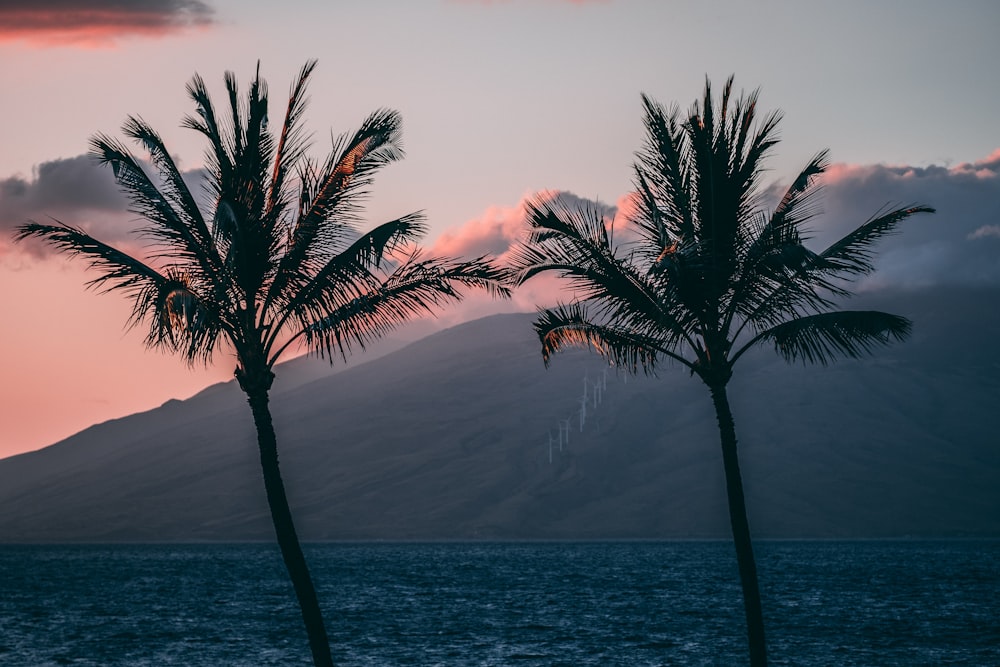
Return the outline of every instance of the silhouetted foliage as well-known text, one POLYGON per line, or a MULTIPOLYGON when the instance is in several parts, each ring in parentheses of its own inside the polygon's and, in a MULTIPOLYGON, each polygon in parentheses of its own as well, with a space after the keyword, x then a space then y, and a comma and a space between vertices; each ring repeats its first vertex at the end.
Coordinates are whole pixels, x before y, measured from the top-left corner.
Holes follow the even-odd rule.
POLYGON ((500 297, 508 294, 503 272, 484 257, 468 260, 423 257, 414 244, 426 231, 420 213, 408 214, 362 233, 358 228, 360 207, 378 169, 402 157, 400 116, 393 110, 380 109, 365 119, 358 130, 335 139, 330 154, 321 162, 308 157, 309 138, 302 128, 307 83, 316 63, 310 60, 292 85, 283 122, 276 137, 269 129, 267 85, 258 72, 241 101, 234 74, 224 75, 230 109, 218 116, 203 80, 196 74, 187 89, 197 111, 182 122, 208 139, 205 167, 206 210, 200 207, 158 134, 139 117, 129 116, 122 131, 147 153, 154 174, 120 142, 101 134, 91 140, 91 154, 111 167, 134 212, 146 221, 139 234, 149 244, 145 257, 136 257, 99 241, 77 226, 31 222, 18 228, 17 240, 36 236, 66 254, 83 256, 99 274, 88 285, 126 295, 134 302, 130 324, 148 326, 147 344, 181 353, 191 363, 210 360, 221 341, 233 349, 237 363, 235 375, 247 396, 255 420, 266 488, 278 541, 301 606, 315 665, 332 665, 325 628, 309 572, 298 542, 281 479, 268 399, 275 363, 290 346, 301 344, 322 355, 345 355, 353 346, 361 347, 408 320, 460 299, 464 288, 483 288, 500 297))
POLYGON ((676 361, 710 389, 720 429, 731 521, 744 595, 751 664, 765 666, 767 658, 758 582, 738 463, 736 435, 726 389, 736 361, 751 347, 770 344, 787 361, 828 363, 838 357, 857 357, 909 334, 910 321, 884 312, 837 310, 834 299, 851 296, 850 281, 873 270, 873 245, 911 215, 934 211, 918 204, 881 212, 820 253, 806 246, 816 209, 818 178, 828 166, 826 151, 814 156, 770 213, 763 209, 761 182, 764 159, 776 143, 780 112, 758 116, 756 91, 733 101, 732 77, 715 103, 707 81, 703 97, 683 120, 676 106, 669 110, 643 95, 646 139, 634 165, 635 207, 625 221, 639 240, 618 245, 597 208, 575 209, 539 198, 527 208, 530 235, 512 260, 517 284, 546 271, 567 278, 573 301, 540 312, 536 325, 546 364, 552 354, 570 346, 591 346, 613 364, 632 372, 654 372, 664 360, 676 361))

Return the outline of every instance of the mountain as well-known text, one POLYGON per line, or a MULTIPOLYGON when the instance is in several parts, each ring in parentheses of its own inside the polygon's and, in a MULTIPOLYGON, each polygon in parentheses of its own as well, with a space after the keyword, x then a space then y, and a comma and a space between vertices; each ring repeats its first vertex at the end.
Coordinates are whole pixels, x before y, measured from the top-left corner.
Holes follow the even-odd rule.
MULTIPOLYGON (((600 405, 589 404, 582 432, 578 414, 585 379, 604 382, 605 367, 596 355, 580 350, 556 356, 546 370, 528 314, 492 316, 445 330, 380 357, 334 373, 310 359, 280 366, 272 403, 284 475, 302 539, 552 539, 726 537, 729 531, 718 435, 707 389, 676 366, 662 368, 658 378, 627 377, 610 369, 600 405), (556 441, 561 419, 570 419, 569 443, 549 454, 549 436, 556 441)), ((1000 536, 1000 442, 996 435, 996 407, 1000 401, 1000 289, 938 289, 868 295, 850 307, 887 309, 915 320, 913 337, 871 358, 817 368, 786 364, 766 349, 746 356, 737 366, 731 388, 752 529, 758 537, 1000 536)), ((249 408, 232 382, 150 411, 96 425, 48 448, 0 460, 0 542, 78 541, 272 540, 249 408)))

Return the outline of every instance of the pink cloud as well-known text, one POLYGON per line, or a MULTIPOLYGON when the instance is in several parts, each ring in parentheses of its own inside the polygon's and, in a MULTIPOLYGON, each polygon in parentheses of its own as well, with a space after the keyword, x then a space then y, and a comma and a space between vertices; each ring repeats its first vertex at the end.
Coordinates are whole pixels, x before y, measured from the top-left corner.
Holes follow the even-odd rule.
POLYGON ((994 178, 1000 171, 1000 147, 985 158, 981 160, 971 163, 962 163, 951 170, 956 173, 974 173, 977 177, 988 178, 994 178))
POLYGON ((983 159, 972 162, 961 163, 952 167, 937 165, 931 165, 924 167, 905 165, 878 164, 870 165, 854 165, 841 163, 830 165, 824 177, 825 182, 829 185, 835 185, 840 182, 854 180, 882 179, 887 180, 937 179, 972 177, 989 179, 996 178, 1000 173, 1000 147, 983 159))
POLYGON ((159 36, 193 28, 204 28, 212 23, 213 8, 200 0, 71 0, 12 0, 0 4, 0 41, 23 41, 42 46, 65 45, 85 47, 105 47, 111 45, 116 38, 126 36, 159 36))
POLYGON ((522 234, 524 223, 524 204, 526 199, 514 206, 490 206, 478 217, 457 228, 453 228, 442 233, 432 247, 432 253, 437 256, 458 257, 473 257, 487 254, 496 257, 503 256, 522 234))
MULTIPOLYGON (((512 206, 496 205, 487 207, 481 215, 459 226, 443 232, 427 250, 427 255, 454 258, 469 258, 488 255, 501 264, 508 262, 510 250, 521 239, 525 229, 525 206, 531 196, 526 196, 512 206)), ((533 310, 538 299, 545 299, 548 294, 540 293, 537 285, 530 288, 516 290, 511 301, 499 303, 485 295, 476 293, 471 294, 458 305, 450 308, 436 319, 439 326, 449 326, 497 312, 520 312, 533 310)), ((547 192, 539 196, 550 196, 547 192)))
POLYGON ((619 206, 629 206, 630 194, 621 197, 615 207, 582 198, 568 191, 543 190, 524 197, 514 206, 488 206, 482 214, 458 227, 447 230, 440 235, 430 249, 433 255, 453 257, 474 257, 486 254, 505 261, 510 249, 523 238, 527 230, 525 220, 527 203, 534 201, 557 202, 572 209, 586 205, 597 206, 604 215, 607 226, 611 225, 619 206))
MULTIPOLYGON (((525 217, 527 204, 532 201, 557 202, 570 208, 597 206, 602 212, 609 227, 614 219, 616 238, 622 228, 622 217, 615 214, 619 206, 627 206, 631 195, 621 197, 616 207, 588 200, 566 191, 544 190, 525 196, 513 206, 496 205, 487 207, 482 214, 458 227, 443 232, 428 249, 428 255, 469 258, 486 254, 496 259, 499 264, 507 264, 511 259, 510 254, 515 245, 524 238, 527 231, 525 217)), ((441 325, 450 325, 498 312, 530 312, 539 307, 549 307, 566 298, 565 283, 555 275, 543 274, 532 279, 515 290, 511 301, 497 302, 484 295, 474 293, 456 307, 451 308, 438 319, 441 325)))

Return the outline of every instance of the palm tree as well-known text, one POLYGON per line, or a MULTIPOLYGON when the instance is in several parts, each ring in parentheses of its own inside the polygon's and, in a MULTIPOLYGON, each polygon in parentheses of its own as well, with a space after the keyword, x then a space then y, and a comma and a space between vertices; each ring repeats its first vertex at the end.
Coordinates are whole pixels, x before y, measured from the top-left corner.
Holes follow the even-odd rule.
POLYGON ((730 517, 744 599, 751 665, 766 666, 766 646, 757 575, 737 452, 737 437, 726 389, 736 362, 751 348, 770 344, 786 360, 826 364, 839 357, 857 357, 909 334, 910 321, 884 312, 835 310, 834 298, 850 296, 850 281, 873 270, 872 245, 913 214, 933 211, 922 205, 882 211, 820 253, 807 249, 808 227, 816 213, 817 178, 828 166, 825 150, 812 159, 769 214, 763 209, 762 162, 777 141, 778 111, 757 119, 757 92, 739 98, 732 106, 732 77, 715 105, 707 80, 703 98, 682 122, 676 107, 669 110, 643 95, 646 141, 634 164, 635 210, 625 219, 635 237, 631 243, 617 245, 598 208, 574 209, 558 201, 534 200, 526 210, 530 234, 513 256, 514 281, 519 284, 542 272, 554 272, 568 280, 574 300, 540 312, 535 324, 546 365, 552 354, 570 346, 591 346, 611 363, 633 372, 653 373, 662 361, 675 362, 700 379, 710 391, 720 431, 730 517))
POLYGON ((460 299, 465 288, 485 288, 497 296, 508 295, 501 270, 482 257, 468 261, 422 257, 413 242, 426 231, 420 214, 408 214, 363 233, 357 232, 358 212, 376 170, 402 157, 400 116, 393 110, 373 112, 355 133, 339 136, 323 163, 306 157, 309 141, 302 128, 306 86, 316 62, 310 60, 292 85, 283 124, 275 140, 268 127, 268 90, 258 71, 243 102, 233 73, 224 75, 229 101, 228 115, 217 116, 203 80, 197 74, 186 88, 197 110, 182 123, 208 138, 205 172, 206 212, 199 205, 158 134, 139 117, 128 117, 122 131, 148 154, 155 176, 121 143, 101 134, 91 139, 91 155, 111 167, 134 212, 145 220, 140 233, 150 246, 139 258, 102 242, 81 229, 63 224, 26 223, 18 228, 17 240, 36 237, 65 253, 84 257, 99 274, 87 285, 126 295, 134 303, 129 325, 148 325, 147 346, 177 351, 190 363, 210 360, 220 343, 228 345, 236 360, 235 376, 248 401, 256 428, 264 482, 278 544, 299 602, 315 665, 332 665, 330 648, 315 590, 296 534, 280 471, 269 401, 274 365, 285 352, 299 345, 331 359, 363 346, 408 320, 460 299))

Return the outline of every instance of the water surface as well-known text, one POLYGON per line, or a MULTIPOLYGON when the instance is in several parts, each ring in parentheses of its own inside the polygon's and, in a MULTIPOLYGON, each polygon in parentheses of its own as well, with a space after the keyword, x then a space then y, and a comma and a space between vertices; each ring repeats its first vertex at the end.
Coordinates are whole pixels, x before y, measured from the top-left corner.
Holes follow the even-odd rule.
MULTIPOLYGON (((336 664, 362 666, 426 665, 615 666, 670 665, 733 665, 746 663, 742 603, 732 544, 723 542, 348 544, 307 545, 306 550, 329 626, 336 664)), ((275 545, 91 545, 83 546, 0 546, 0 665, 60 665, 308 665, 310 659, 295 599, 275 545)), ((775 665, 1000 665, 1000 541, 803 542, 763 541, 757 547, 771 662, 775 665)))

